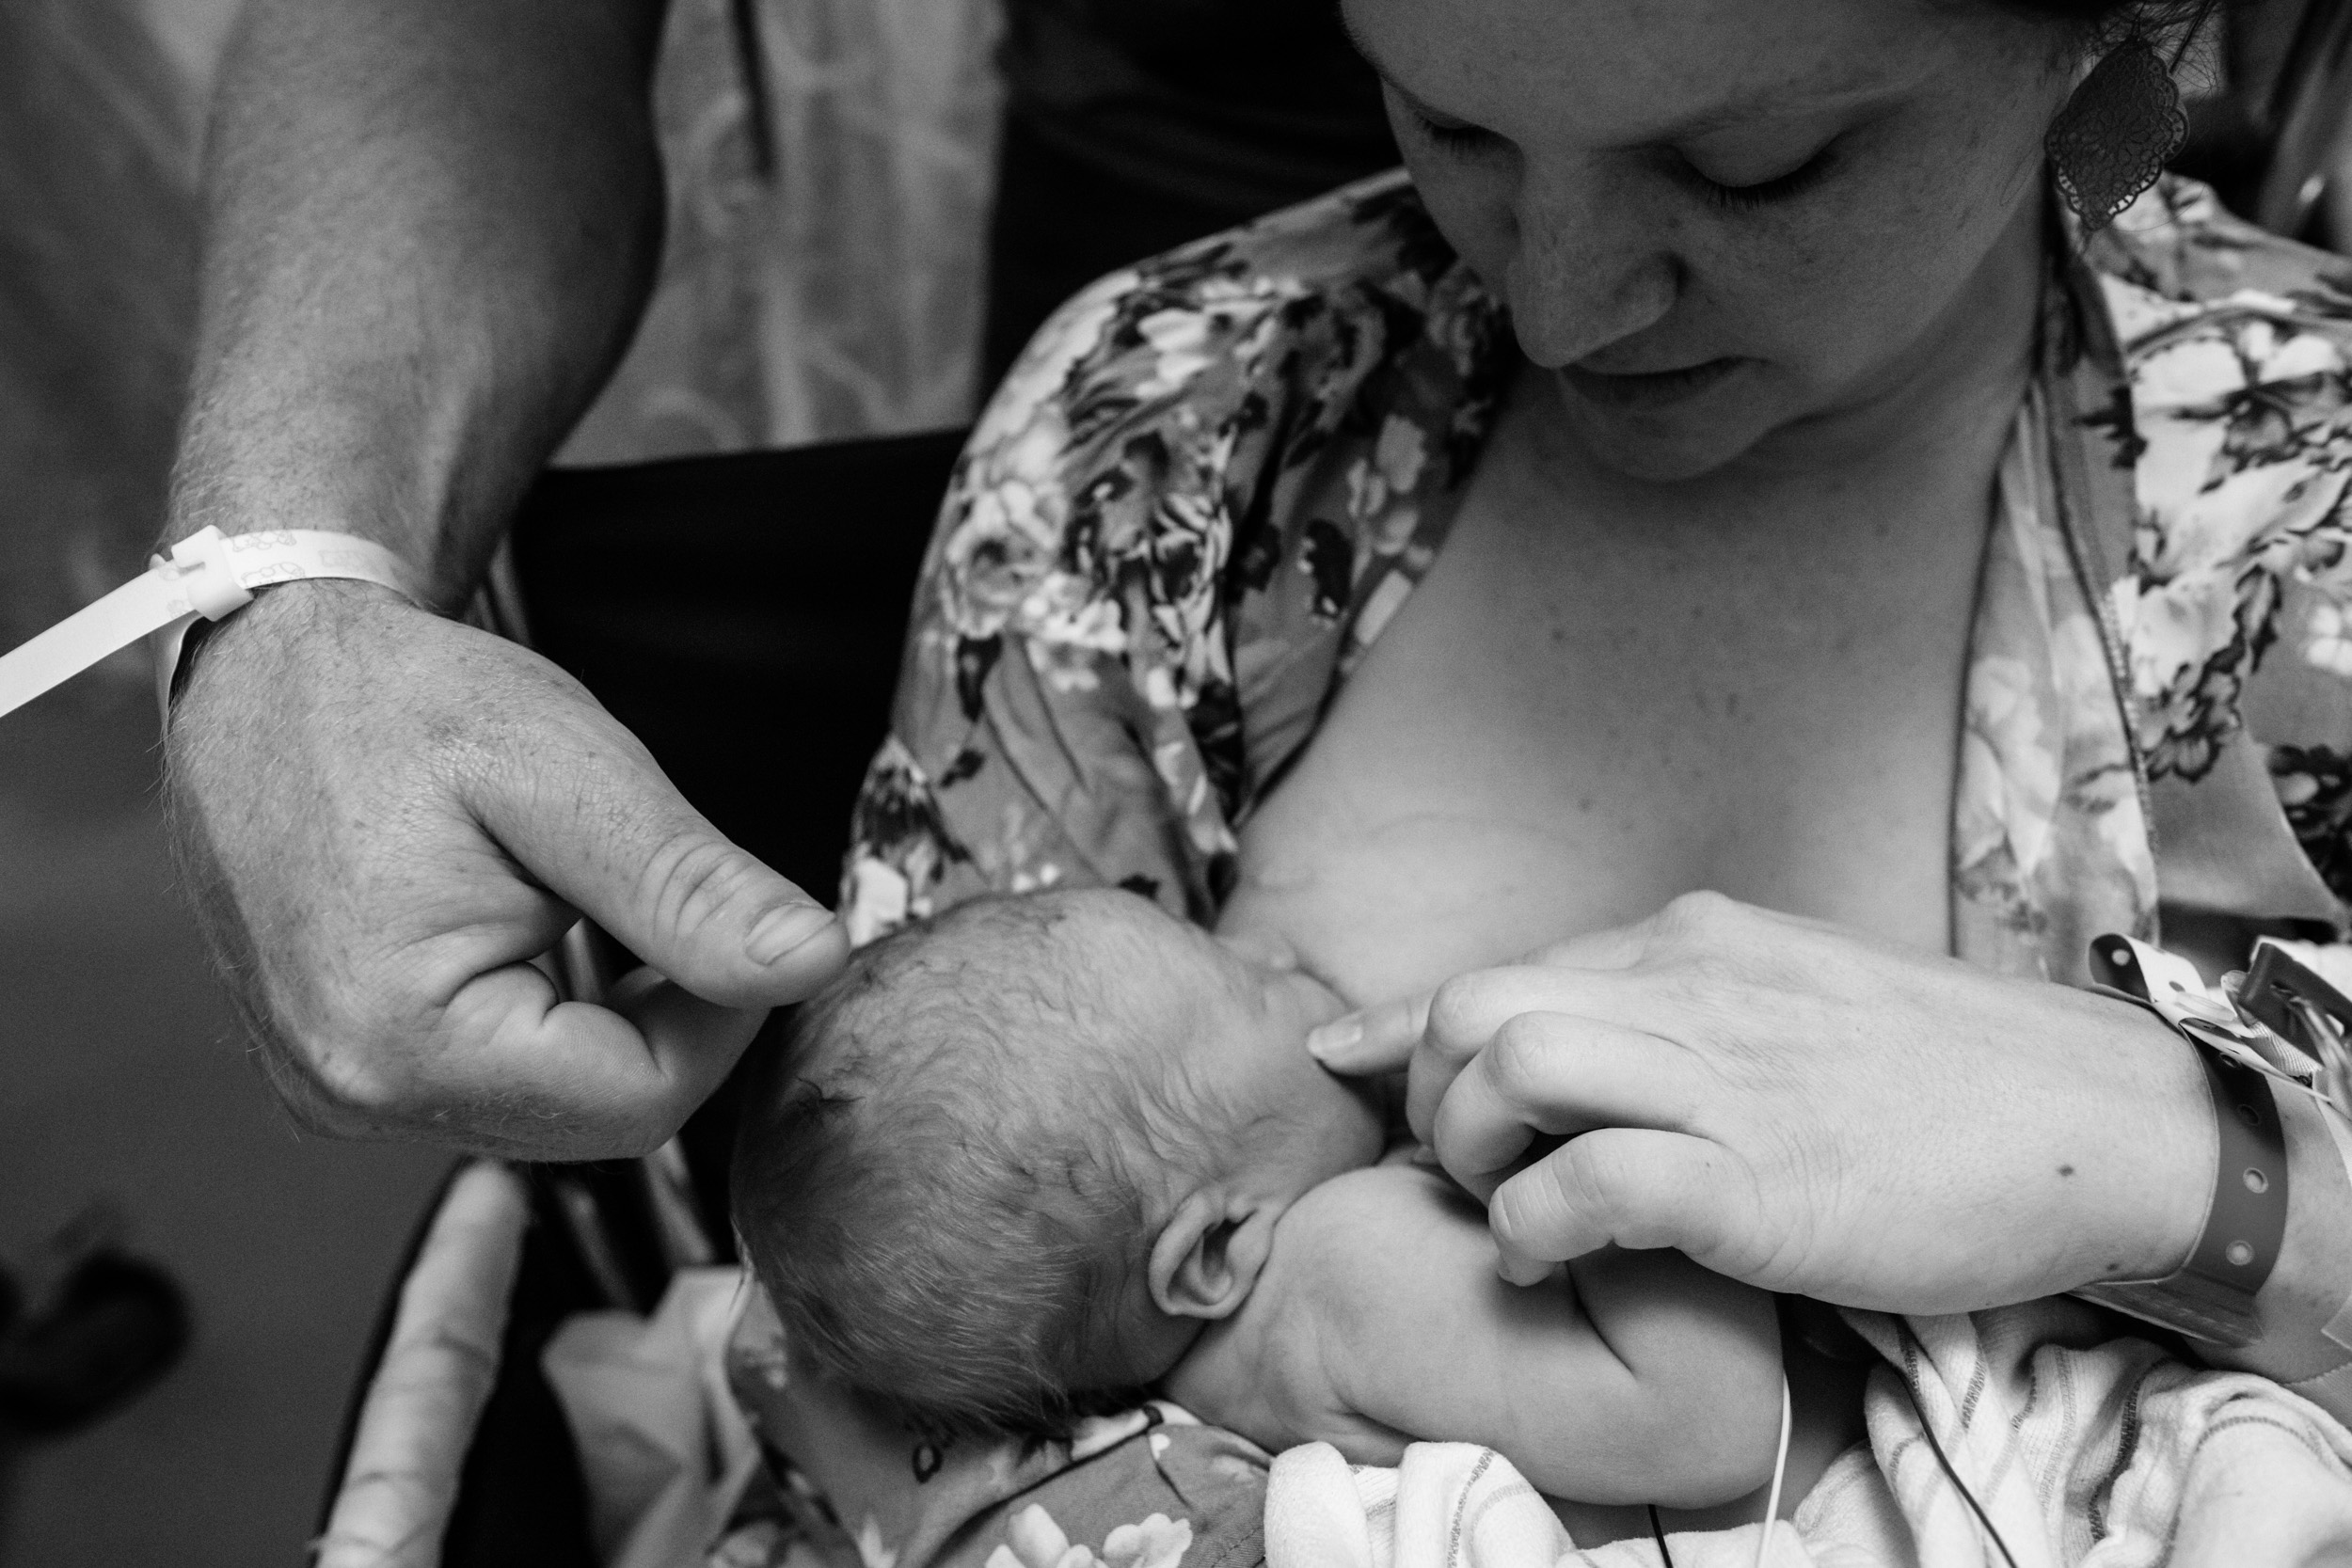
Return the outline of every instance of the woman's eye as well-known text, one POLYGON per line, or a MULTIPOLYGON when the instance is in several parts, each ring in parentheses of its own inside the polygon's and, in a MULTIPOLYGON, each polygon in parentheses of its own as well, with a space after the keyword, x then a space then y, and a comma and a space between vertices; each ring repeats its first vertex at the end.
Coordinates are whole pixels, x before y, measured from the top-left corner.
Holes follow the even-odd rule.
POLYGON ((1826 147, 1788 172, 1767 181, 1742 184, 1727 184, 1712 180, 1695 168, 1692 170, 1708 200, 1721 207, 1736 211, 1752 211, 1788 200, 1813 187, 1835 167, 1835 160, 1826 147))
POLYGON ((1439 120, 1416 109, 1412 117, 1420 133, 1435 146, 1458 154, 1486 150, 1496 145, 1498 138, 1490 132, 1476 126, 1457 121, 1439 120))

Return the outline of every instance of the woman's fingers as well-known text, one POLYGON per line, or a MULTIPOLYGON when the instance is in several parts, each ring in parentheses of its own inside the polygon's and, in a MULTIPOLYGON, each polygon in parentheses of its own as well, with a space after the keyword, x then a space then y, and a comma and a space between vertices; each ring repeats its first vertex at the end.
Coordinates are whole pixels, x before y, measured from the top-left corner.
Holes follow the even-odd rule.
POLYGON ((1693 1057, 1670 1042, 1637 1030, 1561 1013, 1523 1013, 1508 1020, 1457 1077, 1436 1109, 1426 1137, 1450 1175, 1473 1193, 1487 1196, 1540 1136, 1576 1136, 1602 1127, 1629 1127, 1688 1132, 1696 1120, 1699 1088, 1693 1057))
POLYGON ((1620 970, 1631 967, 1649 956, 1660 937, 1661 916, 1653 916, 1637 923, 1577 935, 1534 951, 1524 961, 1529 965, 1593 970, 1620 970))
POLYGON ((2112 1003, 1708 895, 1686 895, 1641 926, 1562 944, 1523 962, 1458 977, 1434 993, 1411 1066, 1407 1106, 1414 1127, 1463 1185, 1486 1195, 1506 1277, 1524 1281, 1602 1246, 1677 1247, 1715 1272, 1762 1287, 1883 1311, 1948 1312, 2072 1290, 2091 1277, 2160 1275, 2190 1248, 2211 1183, 2195 1059, 2153 1020, 2112 1003))
POLYGON ((1412 1061, 1429 1025, 1434 1000, 1450 992, 1447 1033, 1439 1044, 1440 1053, 1454 1061, 1466 1061, 1475 1049, 1462 1050, 1463 1041, 1478 1039, 1482 1024, 1488 1035, 1514 1012, 1531 1009, 1547 998, 1557 1004, 1560 984, 1573 985, 1572 972, 1618 972, 1638 963, 1657 941, 1657 920, 1586 934, 1540 949, 1520 963, 1468 974, 1435 991, 1360 1009, 1311 1032, 1308 1048, 1327 1069, 1351 1077, 1403 1071, 1412 1061))
POLYGON ((1411 1058, 1406 1105, 1408 1120, 1416 1135, 1427 1143, 1432 1138, 1438 1108, 1460 1074, 1515 1018, 1536 1013, 1571 1015, 1634 1027, 1644 1008, 1621 995, 1627 985, 1621 973, 1557 969, 1538 964, 1519 964, 1474 972, 1446 982, 1431 997, 1420 1048, 1411 1058))
POLYGON ((1345 1076, 1373 1076, 1402 1071, 1408 1066, 1424 1032, 1431 997, 1425 993, 1359 1010, 1310 1032, 1307 1042, 1310 1053, 1327 1069, 1345 1076))
POLYGON ((1613 1128, 1584 1133, 1502 1184, 1489 1201, 1489 1224, 1502 1255, 1501 1271, 1505 1278, 1524 1285, 1542 1278, 1555 1263, 1613 1244, 1633 1248, 1675 1247, 1705 1265, 1722 1269, 1728 1244, 1759 1231, 1753 1185, 1740 1179, 1734 1163, 1717 1144, 1690 1134, 1636 1128, 1613 1128))

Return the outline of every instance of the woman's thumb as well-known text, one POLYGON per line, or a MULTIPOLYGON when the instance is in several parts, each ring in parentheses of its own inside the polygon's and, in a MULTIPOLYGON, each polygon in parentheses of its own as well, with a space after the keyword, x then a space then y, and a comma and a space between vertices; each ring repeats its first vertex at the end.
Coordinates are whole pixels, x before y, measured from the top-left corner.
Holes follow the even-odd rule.
POLYGON ((1310 1032, 1307 1041, 1309 1052, 1327 1069, 1348 1077, 1400 1072, 1406 1068, 1426 1029, 1431 998, 1425 993, 1375 1006, 1341 1017, 1310 1032))

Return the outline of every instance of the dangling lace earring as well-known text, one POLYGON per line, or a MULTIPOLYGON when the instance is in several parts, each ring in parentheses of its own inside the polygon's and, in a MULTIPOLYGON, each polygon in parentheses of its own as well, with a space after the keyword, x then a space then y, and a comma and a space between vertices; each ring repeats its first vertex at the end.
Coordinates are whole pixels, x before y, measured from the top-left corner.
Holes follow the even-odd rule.
POLYGON ((2080 218, 2086 235, 2106 226, 2154 182, 2185 141, 2189 125, 2170 67, 2145 38, 2134 36, 2110 50, 2076 87, 2045 134, 2045 150, 2059 195, 2080 218))

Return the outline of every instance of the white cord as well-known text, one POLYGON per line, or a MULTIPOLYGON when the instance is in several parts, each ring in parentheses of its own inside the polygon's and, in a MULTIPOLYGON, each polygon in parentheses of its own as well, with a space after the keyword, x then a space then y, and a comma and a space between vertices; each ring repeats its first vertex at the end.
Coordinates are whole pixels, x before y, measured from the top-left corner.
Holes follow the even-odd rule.
POLYGON ((1782 1496, 1792 1427, 1792 1407, 1788 1384, 1784 1371, 1781 1392, 1781 1416, 1776 1458, 1755 1560, 1755 1568, 1765 1568, 1768 1559, 1782 1496))

